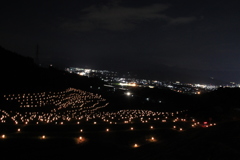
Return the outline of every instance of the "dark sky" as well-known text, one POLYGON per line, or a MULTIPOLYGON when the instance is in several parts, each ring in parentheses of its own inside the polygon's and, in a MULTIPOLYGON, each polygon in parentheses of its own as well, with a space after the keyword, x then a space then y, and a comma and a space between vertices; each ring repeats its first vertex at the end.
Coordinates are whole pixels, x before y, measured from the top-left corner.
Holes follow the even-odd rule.
POLYGON ((120 69, 143 68, 145 67, 155 69, 164 65, 186 69, 191 69, 213 71, 236 72, 240 72, 240 3, 235 0, 207 0, 197 0, 195 1, 185 0, 123 0, 119 1, 115 0, 47 0, 4 0, 0 6, 0 45, 6 49, 13 51, 25 56, 35 57, 37 43, 39 46, 39 60, 43 65, 52 64, 61 67, 85 67, 99 69, 120 69))

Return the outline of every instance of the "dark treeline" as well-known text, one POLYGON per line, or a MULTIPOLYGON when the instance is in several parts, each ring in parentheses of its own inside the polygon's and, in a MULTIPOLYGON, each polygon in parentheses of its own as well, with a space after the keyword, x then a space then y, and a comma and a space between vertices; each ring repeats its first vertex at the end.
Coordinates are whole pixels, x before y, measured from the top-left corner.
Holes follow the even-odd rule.
POLYGON ((69 87, 74 87, 80 89, 88 89, 90 85, 99 86, 103 85, 103 82, 97 78, 93 78, 83 77, 75 74, 71 74, 65 71, 52 67, 45 68, 41 67, 34 63, 33 59, 29 57, 25 57, 13 52, 7 50, 1 47, 0 48, 0 57, 1 71, 0 69, 1 80, 0 85, 1 93, 17 93, 36 92, 56 90, 61 90, 65 89, 69 87))

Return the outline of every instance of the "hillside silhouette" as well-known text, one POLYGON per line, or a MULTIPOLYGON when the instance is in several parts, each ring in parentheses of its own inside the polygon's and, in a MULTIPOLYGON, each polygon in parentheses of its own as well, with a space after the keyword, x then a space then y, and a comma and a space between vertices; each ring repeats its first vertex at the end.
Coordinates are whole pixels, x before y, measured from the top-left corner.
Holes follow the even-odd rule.
POLYGON ((18 54, 5 49, 0 46, 0 60, 1 68, 0 72, 1 76, 1 81, 0 86, 2 93, 14 93, 31 92, 40 91, 59 90, 64 89, 70 87, 75 87, 81 89, 87 89, 90 85, 95 86, 99 86, 103 85, 102 81, 97 78, 90 78, 82 76, 75 74, 71 74, 67 72, 50 66, 46 68, 41 67, 34 63, 33 58, 27 57, 22 56, 18 54))

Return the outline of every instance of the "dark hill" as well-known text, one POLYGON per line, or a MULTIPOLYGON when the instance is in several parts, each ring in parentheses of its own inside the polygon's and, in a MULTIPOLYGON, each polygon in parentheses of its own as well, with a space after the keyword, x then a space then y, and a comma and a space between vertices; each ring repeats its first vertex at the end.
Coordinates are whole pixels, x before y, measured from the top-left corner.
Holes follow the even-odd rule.
POLYGON ((29 57, 25 57, 13 52, 7 50, 1 47, 0 48, 0 58, 1 70, 0 68, 1 80, 0 87, 2 93, 10 93, 31 92, 42 91, 57 90, 61 90, 69 87, 73 87, 81 89, 87 89, 91 85, 95 85, 99 86, 103 85, 102 81, 96 78, 81 77, 75 74, 71 74, 65 71, 63 71, 53 67, 45 68, 39 66, 35 64, 33 59, 29 57))
POLYGON ((239 97, 240 93, 240 88, 219 88, 217 90, 200 95, 195 97, 193 101, 191 108, 190 106, 189 108, 193 115, 201 119, 211 119, 219 121, 238 120, 240 119, 240 101, 239 97))

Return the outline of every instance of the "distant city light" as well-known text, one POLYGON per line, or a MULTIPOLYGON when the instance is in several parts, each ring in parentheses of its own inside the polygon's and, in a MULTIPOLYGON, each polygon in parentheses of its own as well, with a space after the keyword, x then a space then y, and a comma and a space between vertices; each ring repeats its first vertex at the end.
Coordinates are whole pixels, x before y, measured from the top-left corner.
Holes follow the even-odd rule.
POLYGON ((119 83, 119 85, 124 86, 136 86, 136 83, 119 83))
MULTIPOLYGON (((65 68, 66 71, 77 74, 81 76, 96 77, 98 77, 103 81, 108 83, 103 86, 106 87, 105 85, 111 85, 114 89, 115 92, 117 89, 124 90, 128 90, 127 86, 128 87, 140 87, 157 88, 166 87, 173 91, 180 93, 187 94, 202 94, 206 92, 215 90, 220 87, 226 87, 231 88, 240 87, 240 85, 235 83, 236 82, 228 82, 231 84, 221 85, 206 84, 190 83, 185 83, 178 81, 167 81, 167 82, 155 80, 140 79, 136 79, 133 74, 132 75, 129 71, 127 74, 128 77, 126 77, 126 74, 121 75, 121 76, 116 72, 111 71, 107 70, 98 70, 94 69, 86 68, 68 67, 70 68, 65 68)), ((109 89, 109 91, 113 91, 111 90, 109 89)), ((92 88, 94 87, 89 87, 92 88)))

